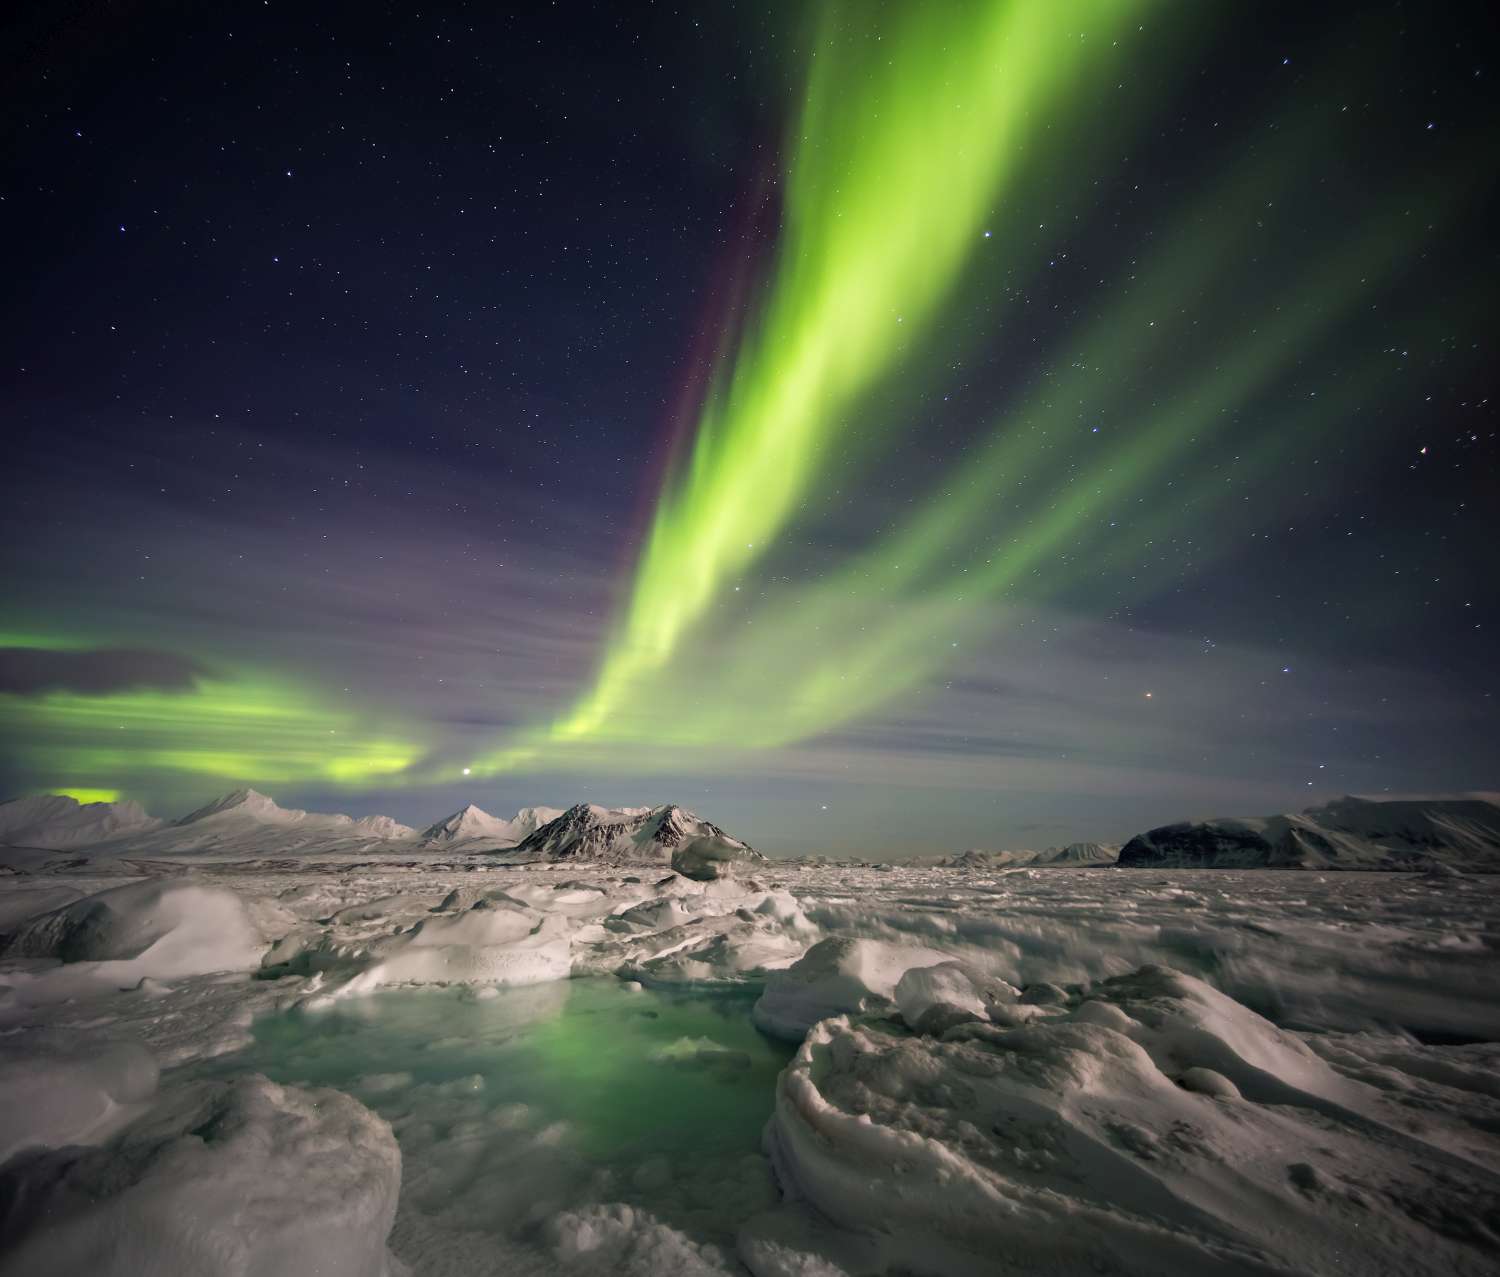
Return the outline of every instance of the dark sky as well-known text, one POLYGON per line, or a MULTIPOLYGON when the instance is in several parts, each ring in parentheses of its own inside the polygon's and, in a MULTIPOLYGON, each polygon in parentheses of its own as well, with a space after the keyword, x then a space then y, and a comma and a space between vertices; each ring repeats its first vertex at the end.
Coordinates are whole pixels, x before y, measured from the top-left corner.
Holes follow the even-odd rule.
POLYGON ((1495 549, 1499 453, 1493 397, 1497 141, 1495 20, 1488 5, 1163 4, 1112 30, 1011 37, 977 79, 962 47, 1007 5, 434 5, 32 5, 5 18, 3 624, 0 630, 0 792, 119 790, 169 816, 243 783, 299 805, 428 822, 468 799, 500 814, 523 803, 680 801, 768 850, 937 850, 1127 836, 1168 819, 1289 809, 1336 795, 1497 789, 1495 549), (993 114, 969 141, 954 142, 938 102, 993 114), (795 411, 808 350, 819 351, 819 392, 795 411), (888 303, 899 344, 867 318, 888 303), (1019 86, 984 109, 994 75, 1019 86))

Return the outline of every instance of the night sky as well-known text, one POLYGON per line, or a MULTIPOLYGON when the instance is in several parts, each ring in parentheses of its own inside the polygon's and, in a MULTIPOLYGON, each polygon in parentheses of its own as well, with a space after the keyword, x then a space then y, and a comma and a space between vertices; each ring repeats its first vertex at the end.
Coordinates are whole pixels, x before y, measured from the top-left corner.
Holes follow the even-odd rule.
POLYGON ((523 804, 680 802, 769 852, 921 852, 1126 837, 1167 820, 1292 809, 1337 796, 1500 789, 1495 541, 1500 532, 1500 445, 1495 404, 1497 22, 1491 5, 1012 3, 343 6, 276 3, 24 5, 4 18, 3 558, 0 633, 0 793, 120 794, 168 816, 243 784, 294 805, 428 823, 469 800, 502 815, 523 804))

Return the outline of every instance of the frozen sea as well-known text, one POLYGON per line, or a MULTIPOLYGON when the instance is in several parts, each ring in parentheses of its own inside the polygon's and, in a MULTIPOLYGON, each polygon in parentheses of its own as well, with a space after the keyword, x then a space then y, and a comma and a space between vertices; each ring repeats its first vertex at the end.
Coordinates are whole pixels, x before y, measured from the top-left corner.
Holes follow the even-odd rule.
POLYGON ((217 861, 32 859, 0 888, 0 1273, 752 1273, 760 1277, 897 1274, 1494 1273, 1500 1259, 1500 876, 1251 871, 881 869, 768 863, 715 883, 692 882, 661 867, 501 867, 480 856, 217 861))

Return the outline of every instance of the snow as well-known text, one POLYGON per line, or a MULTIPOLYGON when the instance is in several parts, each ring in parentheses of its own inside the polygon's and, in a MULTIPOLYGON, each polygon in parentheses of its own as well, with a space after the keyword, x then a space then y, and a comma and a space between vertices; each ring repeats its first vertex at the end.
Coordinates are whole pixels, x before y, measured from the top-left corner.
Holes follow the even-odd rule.
MULTIPOLYGON (((735 874, 703 881, 665 870, 666 856, 693 845, 695 817, 674 808, 575 812, 561 861, 496 856, 489 846, 362 839, 336 818, 272 812, 250 795, 145 838, 219 828, 215 852, 19 856, 0 888, 0 1147, 16 1154, 0 1175, 1 1272, 394 1272, 397 1262, 426 1277, 465 1273, 748 1272, 764 1277, 921 1272, 1482 1273, 1500 1256, 1500 987, 1493 978, 1500 876, 1048 867, 824 866, 737 859, 735 874), (597 830, 598 859, 573 854, 597 830)), ((1426 837, 1414 815, 1356 836, 1426 837)), ((1473 831, 1447 811, 1449 846, 1473 831)))

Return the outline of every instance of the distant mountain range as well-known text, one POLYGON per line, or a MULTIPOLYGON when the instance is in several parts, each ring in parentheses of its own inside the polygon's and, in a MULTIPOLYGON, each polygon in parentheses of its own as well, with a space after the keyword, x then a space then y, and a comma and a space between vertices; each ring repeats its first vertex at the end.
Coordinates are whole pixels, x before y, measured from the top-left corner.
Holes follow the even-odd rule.
POLYGON ((81 803, 72 797, 58 795, 40 795, 0 803, 0 844, 54 850, 65 850, 98 843, 112 838, 144 833, 162 827, 165 822, 148 814, 134 801, 81 803))
POLYGON ((522 808, 511 820, 497 818, 471 804, 418 832, 383 815, 360 818, 282 808, 269 797, 251 789, 238 789, 171 823, 150 816, 136 803, 83 803, 58 794, 0 802, 0 846, 45 851, 86 851, 89 856, 254 856, 409 852, 489 853, 508 862, 579 860, 613 863, 668 862, 674 850, 695 839, 711 837, 758 860, 759 854, 715 825, 676 805, 613 809, 581 803, 565 810, 543 807, 522 808))
POLYGON ((972 849, 936 861, 939 867, 986 869, 1033 867, 1086 867, 1114 865, 1121 849, 1118 845, 1093 842, 1081 842, 1039 850, 1010 850, 992 851, 972 849))
MULTIPOLYGON (((0 802, 0 847, 12 848, 11 862, 24 862, 18 851, 79 853, 93 859, 117 856, 144 858, 185 856, 262 858, 281 855, 406 854, 489 855, 504 863, 572 861, 613 864, 670 862, 673 851, 705 838, 748 859, 762 859, 749 845, 675 804, 614 809, 581 803, 567 809, 525 807, 509 819, 495 817, 471 804, 418 832, 383 815, 359 818, 286 809, 254 790, 239 789, 171 823, 151 816, 134 802, 86 803, 54 794, 0 802)), ((969 850, 925 864, 967 870, 1120 866, 1124 868, 1256 868, 1500 872, 1500 805, 1484 797, 1380 801, 1349 797, 1295 814, 1188 822, 1154 828, 1117 848, 1090 841, 1036 851, 969 850)))

